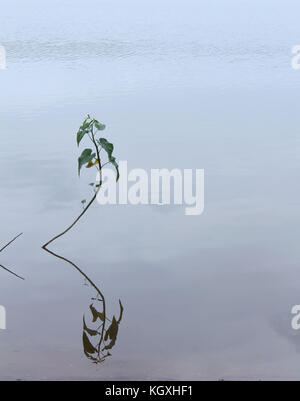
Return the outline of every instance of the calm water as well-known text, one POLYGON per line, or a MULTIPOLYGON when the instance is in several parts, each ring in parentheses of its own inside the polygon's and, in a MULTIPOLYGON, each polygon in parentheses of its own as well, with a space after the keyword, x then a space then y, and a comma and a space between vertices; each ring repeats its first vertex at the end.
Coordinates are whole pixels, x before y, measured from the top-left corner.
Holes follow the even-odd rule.
POLYGON ((300 217, 299 167, 300 163, 299 104, 300 72, 290 69, 291 47, 300 43, 299 1, 178 0, 75 0, 69 1, 3 0, 0 13, 0 43, 7 49, 7 70, 0 70, 0 110, 1 128, 0 171, 1 243, 5 243, 20 231, 25 233, 0 255, 0 262, 27 278, 22 281, 0 270, 0 303, 7 309, 7 331, 0 331, 0 379, 153 379, 298 378, 300 369, 300 333, 291 330, 291 306, 300 303, 300 217), (82 347, 82 316, 89 318, 90 298, 97 295, 74 268, 42 250, 41 245, 68 225, 80 211, 80 200, 89 196, 89 173, 77 178, 75 131, 88 112, 107 125, 106 136, 115 143, 117 158, 128 161, 130 168, 205 168, 205 213, 198 217, 186 217, 182 207, 135 206, 100 207, 97 203, 72 231, 52 245, 51 249, 76 263, 104 293, 108 316, 119 315, 119 298, 125 308, 113 354, 102 364, 95 366, 85 357, 82 347))

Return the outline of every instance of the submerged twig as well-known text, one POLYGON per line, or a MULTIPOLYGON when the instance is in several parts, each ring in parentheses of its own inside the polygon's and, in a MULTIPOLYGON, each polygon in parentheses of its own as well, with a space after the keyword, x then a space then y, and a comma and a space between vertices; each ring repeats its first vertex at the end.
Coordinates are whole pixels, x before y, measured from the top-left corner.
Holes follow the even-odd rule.
POLYGON ((1 264, 0 263, 0 267, 7 271, 13 275, 23 280, 25 280, 24 278, 15 273, 11 270, 7 268, 1 264))
POLYGON ((24 233, 21 233, 16 236, 10 241, 2 248, 0 249, 0 253, 1 252, 13 242, 20 236, 24 233))
MULTIPOLYGON (((25 280, 25 279, 17 274, 11 270, 7 268, 1 264, 0 265, 1 269, 2 268, 13 275, 23 280, 25 280)), ((6 248, 20 236, 24 233, 20 233, 11 240, 3 247, 0 249, 0 253, 1 252, 6 248)))

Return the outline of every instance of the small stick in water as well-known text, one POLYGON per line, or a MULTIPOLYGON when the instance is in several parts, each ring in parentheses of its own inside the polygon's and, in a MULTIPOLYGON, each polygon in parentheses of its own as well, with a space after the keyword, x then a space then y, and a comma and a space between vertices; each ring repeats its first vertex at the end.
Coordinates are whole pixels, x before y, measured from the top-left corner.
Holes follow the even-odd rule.
POLYGON ((24 278, 18 275, 9 269, 0 264, 0 267, 7 271, 13 275, 23 280, 25 280, 24 278))
MULTIPOLYGON (((24 233, 21 233, 19 234, 10 241, 3 247, 0 249, 0 253, 1 252, 13 242, 20 236, 24 233)), ((9 269, 0 264, 0 267, 7 271, 13 275, 23 280, 25 280, 24 278, 18 275, 9 269)))

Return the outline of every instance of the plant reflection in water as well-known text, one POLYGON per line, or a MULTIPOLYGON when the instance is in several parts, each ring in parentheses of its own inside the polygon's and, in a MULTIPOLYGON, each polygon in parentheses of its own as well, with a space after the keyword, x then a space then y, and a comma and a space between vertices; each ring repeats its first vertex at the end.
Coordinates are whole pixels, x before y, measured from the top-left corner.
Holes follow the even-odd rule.
POLYGON ((75 268, 96 291, 97 297, 92 299, 93 303, 89 306, 92 317, 92 322, 99 327, 93 328, 88 327, 83 316, 83 346, 85 355, 94 363, 101 363, 110 355, 110 351, 114 346, 116 342, 120 323, 123 315, 123 307, 121 301, 119 301, 120 311, 118 319, 114 316, 110 320, 107 316, 106 311, 106 305, 104 296, 100 290, 92 280, 74 263, 68 259, 55 253, 48 249, 48 245, 64 235, 79 221, 89 208, 93 204, 102 185, 102 169, 104 165, 111 164, 116 171, 116 182, 119 178, 119 167, 115 157, 113 155, 114 145, 105 138, 100 137, 100 133, 105 129, 105 125, 94 119, 92 119, 89 114, 80 127, 76 134, 76 140, 78 147, 83 139, 88 140, 95 150, 88 148, 84 149, 78 159, 78 176, 83 166, 89 169, 93 167, 97 170, 98 182, 89 184, 94 189, 94 194, 88 203, 82 199, 83 210, 75 220, 63 231, 59 234, 55 236, 42 246, 43 249, 54 256, 68 263, 75 268), (107 161, 103 165, 101 151, 104 150, 107 161))
POLYGON ((83 316, 83 331, 82 336, 84 353, 93 363, 97 364, 105 361, 108 356, 111 356, 110 352, 116 343, 120 324, 123 316, 124 307, 119 299, 119 305, 120 309, 118 319, 114 316, 110 319, 107 315, 107 309, 104 295, 97 286, 75 263, 64 257, 55 253, 44 246, 43 249, 55 257, 68 263, 80 273, 96 292, 96 297, 91 298, 92 302, 89 307, 92 322, 96 327, 94 328, 88 327, 86 321, 85 316, 83 316))

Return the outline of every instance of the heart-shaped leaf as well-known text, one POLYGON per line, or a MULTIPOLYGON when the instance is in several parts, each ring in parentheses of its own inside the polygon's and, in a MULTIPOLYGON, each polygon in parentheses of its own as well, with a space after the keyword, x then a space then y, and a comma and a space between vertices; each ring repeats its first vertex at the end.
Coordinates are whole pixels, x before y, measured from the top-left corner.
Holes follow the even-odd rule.
POLYGON ((81 141, 84 136, 88 131, 83 129, 80 129, 77 133, 77 143, 78 147, 81 141))
POLYGON ((106 127, 104 124, 100 123, 98 122, 100 121, 94 120, 94 124, 97 129, 101 131, 105 129, 106 127))
POLYGON ((95 157, 95 153, 92 153, 92 149, 84 149, 81 155, 78 159, 78 173, 80 176, 80 171, 83 165, 88 163, 95 157))
POLYGON ((98 141, 98 142, 107 153, 108 155, 108 157, 109 161, 112 155, 112 151, 113 153, 114 148, 113 144, 109 142, 104 138, 100 138, 98 141))
POLYGON ((117 175, 116 176, 116 181, 120 180, 119 179, 119 167, 117 161, 116 163, 116 158, 112 156, 112 154, 114 149, 114 145, 106 140, 105 138, 100 138, 98 141, 98 142, 107 153, 109 162, 115 167, 117 175))

